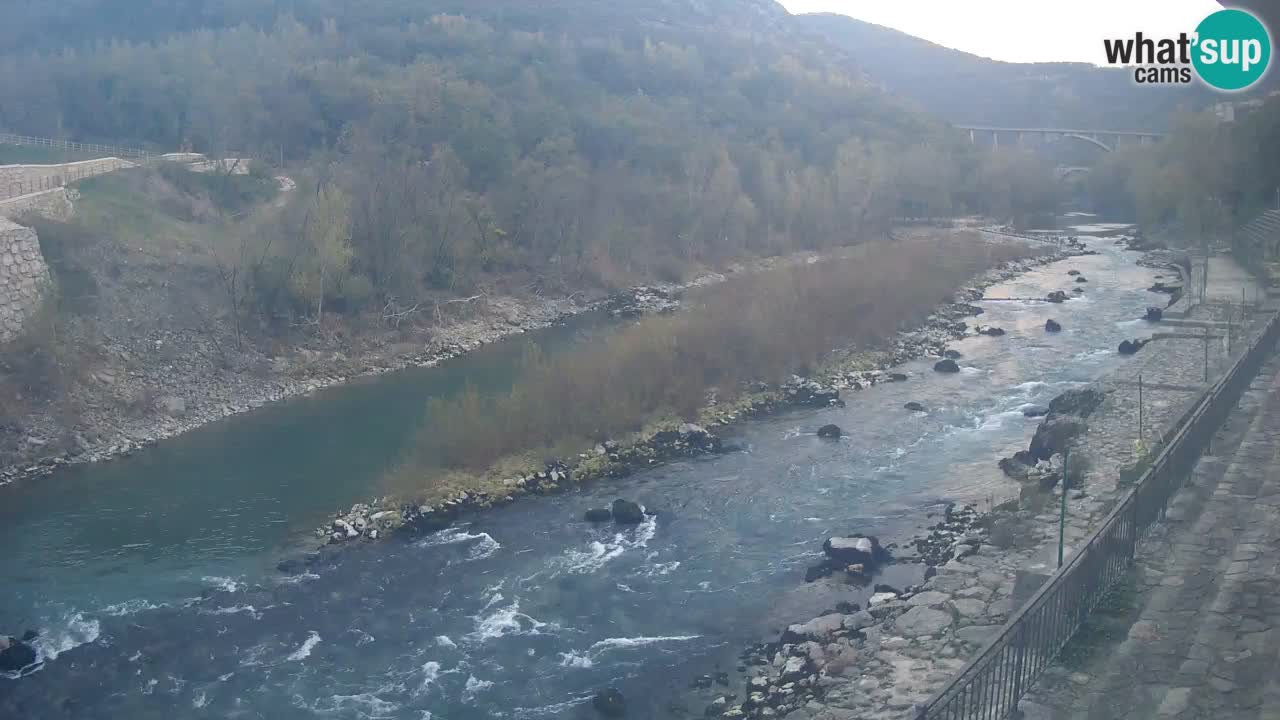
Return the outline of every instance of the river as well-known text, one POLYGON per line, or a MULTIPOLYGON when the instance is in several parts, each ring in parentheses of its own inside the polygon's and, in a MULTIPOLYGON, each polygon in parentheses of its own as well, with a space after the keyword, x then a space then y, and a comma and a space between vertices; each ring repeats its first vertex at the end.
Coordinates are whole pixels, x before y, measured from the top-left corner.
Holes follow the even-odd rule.
MULTIPOLYGON (((1056 262, 988 290, 990 297, 1037 297, 1071 286, 1066 269, 1077 268, 1090 280, 1085 294, 1061 304, 985 301, 981 323, 1003 327, 1008 335, 959 340, 961 374, 937 375, 923 359, 904 368, 912 379, 849 394, 847 407, 800 411, 744 423, 731 432, 742 451, 667 466, 555 496, 533 497, 469 517, 441 533, 410 541, 352 546, 309 574, 285 578, 272 568, 285 552, 312 541, 305 533, 333 509, 365 496, 408 437, 428 395, 453 392, 469 381, 492 391, 509 385, 514 361, 528 340, 564 352, 599 328, 593 318, 507 341, 440 366, 378 377, 209 426, 118 461, 75 469, 0 490, 0 575, 6 583, 0 610, 4 630, 44 629, 38 645, 46 666, 20 679, 0 679, 0 717, 484 718, 578 717, 595 689, 614 684, 628 697, 632 717, 662 717, 693 675, 731 667, 736 651, 841 600, 864 601, 863 591, 801 582, 825 535, 861 531, 900 541, 927 525, 946 501, 998 502, 1018 491, 996 468, 997 459, 1025 446, 1036 424, 1020 412, 1124 363, 1114 350, 1120 340, 1140 335, 1144 308, 1163 299, 1147 292, 1154 271, 1134 265, 1137 257, 1103 236, 1091 243, 1101 254, 1056 262), (659 512, 642 526, 624 529, 581 522, 582 512, 623 495, 659 512), (834 422, 849 434, 838 442, 820 440, 813 431, 834 422), (1051 316, 1065 331, 1050 336, 1042 328, 1051 316), (906 401, 922 402, 926 413, 904 411, 906 401)), ((919 566, 890 566, 901 580, 919 566)))

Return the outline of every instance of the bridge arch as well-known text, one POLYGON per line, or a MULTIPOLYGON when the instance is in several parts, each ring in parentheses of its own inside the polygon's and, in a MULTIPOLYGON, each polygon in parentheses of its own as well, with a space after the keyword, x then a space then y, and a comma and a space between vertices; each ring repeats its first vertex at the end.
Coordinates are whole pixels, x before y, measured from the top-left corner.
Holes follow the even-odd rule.
POLYGON ((1062 137, 1076 139, 1090 143, 1100 148, 1106 152, 1113 152, 1114 148, 1099 140, 1095 137, 1088 135, 1073 133, 1064 133, 1062 137))

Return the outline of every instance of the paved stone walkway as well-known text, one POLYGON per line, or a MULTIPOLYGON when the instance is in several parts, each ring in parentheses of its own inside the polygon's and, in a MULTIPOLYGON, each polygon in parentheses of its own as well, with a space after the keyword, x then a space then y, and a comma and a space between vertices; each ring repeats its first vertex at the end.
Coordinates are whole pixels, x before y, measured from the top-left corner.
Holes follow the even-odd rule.
POLYGON ((1280 718, 1280 360, 1271 360, 1242 400, 1239 412, 1214 441, 1221 455, 1203 458, 1170 510, 1168 519, 1141 548, 1136 567, 1139 588, 1134 621, 1124 639, 1089 661, 1086 673, 1071 673, 1061 669, 1049 673, 1021 706, 1027 720, 1076 720, 1082 718, 1177 718, 1181 720, 1280 718))

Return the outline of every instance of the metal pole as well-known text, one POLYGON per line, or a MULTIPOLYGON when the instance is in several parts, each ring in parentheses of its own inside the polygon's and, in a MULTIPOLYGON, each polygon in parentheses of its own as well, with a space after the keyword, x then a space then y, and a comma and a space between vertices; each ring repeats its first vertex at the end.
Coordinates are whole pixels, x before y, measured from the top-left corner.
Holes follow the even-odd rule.
POLYGON ((1204 330, 1204 381, 1207 385, 1209 381, 1209 330, 1207 325, 1204 330))
POLYGON ((1138 381, 1139 407, 1139 430, 1140 444, 1145 445, 1144 420, 1143 384, 1143 379, 1142 374, 1138 374, 1138 381))
POLYGON ((1065 524, 1067 505, 1068 479, 1068 461, 1069 453, 1064 450, 1064 455, 1061 484, 1062 488, 1060 508, 1059 540, 1058 547, 1058 568, 1062 567, 1064 559, 1065 529, 1065 524))

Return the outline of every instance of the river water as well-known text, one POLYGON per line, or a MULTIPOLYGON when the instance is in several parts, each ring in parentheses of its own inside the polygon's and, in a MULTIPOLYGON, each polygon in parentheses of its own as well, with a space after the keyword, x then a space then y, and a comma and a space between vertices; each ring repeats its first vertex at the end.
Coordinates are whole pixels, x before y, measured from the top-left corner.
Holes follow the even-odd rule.
POLYGON ((586 716, 593 691, 614 684, 628 697, 633 717, 662 717, 693 675, 730 667, 735 651, 842 600, 865 601, 864 590, 801 581, 826 535, 862 531, 900 542, 928 524, 945 501, 998 502, 1018 491, 996 468, 997 459, 1025 446, 1036 424, 1020 412, 1124 363, 1114 350, 1120 340, 1140 335, 1153 271, 1132 264, 1137 256, 1100 237, 1092 245, 1103 254, 1060 261, 988 290, 991 297, 1042 297, 1053 289, 1071 289, 1070 267, 1089 277, 1086 293, 1063 304, 986 301, 980 322, 1005 328, 1008 335, 959 340, 961 374, 938 375, 922 359, 904 369, 912 379, 851 394, 847 407, 794 412, 746 423, 732 432, 742 451, 667 466, 553 497, 532 497, 464 519, 451 529, 413 541, 354 546, 305 576, 281 577, 271 566, 328 512, 365 495, 406 439, 427 395, 456 391, 467 380, 493 390, 509 384, 512 362, 528 339, 563 351, 597 326, 590 320, 501 344, 439 367, 384 376, 199 430, 124 459, 0 490, 1 622, 9 633, 38 626, 44 668, 20 679, 0 679, 0 717, 510 718, 586 716), (622 495, 659 512, 642 526, 624 529, 581 523, 582 513, 622 495), (849 434, 837 443, 816 438, 815 429, 835 422, 849 434), (1065 327, 1058 335, 1042 331, 1051 316, 1065 327), (924 414, 902 409, 907 400, 926 405, 924 414))

